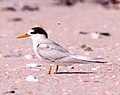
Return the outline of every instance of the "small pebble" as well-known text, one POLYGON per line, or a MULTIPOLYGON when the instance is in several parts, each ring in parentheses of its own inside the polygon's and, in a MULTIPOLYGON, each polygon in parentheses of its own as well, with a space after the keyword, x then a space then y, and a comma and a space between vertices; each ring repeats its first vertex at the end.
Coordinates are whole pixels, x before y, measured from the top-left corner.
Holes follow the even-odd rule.
POLYGON ((74 69, 74 67, 71 67, 71 69, 74 69))
POLYGON ((81 45, 81 48, 86 48, 86 45, 81 45))
POLYGON ((111 36, 110 33, 104 32, 106 33, 101 32, 100 34, 104 36, 111 36))
POLYGON ((41 67, 41 65, 40 64, 32 63, 30 64, 26 64, 26 67, 34 68, 35 67, 41 67))
POLYGON ((97 80, 92 81, 95 83, 99 83, 101 81, 97 80))
POLYGON ((117 58, 117 60, 120 60, 120 58, 117 58))
POLYGON ((38 11, 39 9, 39 7, 37 6, 32 6, 26 5, 22 7, 22 11, 38 11))
POLYGON ((113 64, 109 62, 105 63, 110 65, 113 64))
POLYGON ((85 50, 83 51, 92 51, 94 50, 90 47, 86 45, 81 45, 81 48, 85 50))
POLYGON ((41 68, 44 70, 47 68, 45 67, 41 68))
POLYGON ((113 95, 108 91, 106 91, 104 95, 113 95))
POLYGON ((83 80, 85 81, 81 81, 84 82, 90 82, 87 80, 83 80))
POLYGON ((83 50, 86 51, 92 51, 94 50, 90 47, 87 47, 83 50))
POLYGON ((72 6, 73 5, 76 3, 76 0, 54 0, 55 2, 55 4, 60 5, 72 6))
POLYGON ((94 79, 95 79, 100 77, 101 76, 97 75, 89 78, 94 79))
POLYGON ((5 72, 5 74, 8 74, 8 72, 5 72))
POLYGON ((8 77, 6 76, 3 78, 8 79, 8 77))
POLYGON ((15 93, 15 91, 11 91, 8 93, 15 93))
POLYGON ((98 69, 96 68, 92 68, 93 71, 98 69))
POLYGON ((94 32, 90 34, 92 39, 97 39, 101 37, 99 33, 98 32, 94 32))
POLYGON ((10 70, 15 71, 16 71, 16 68, 10 70))
POLYGON ((68 71, 70 69, 74 69, 74 67, 72 66, 68 66, 68 71))
POLYGON ((23 56, 27 59, 32 59, 33 57, 34 56, 27 54, 29 55, 25 55, 23 56))
POLYGON ((13 90, 5 92, 5 94, 12 93, 16 93, 14 92, 16 91, 13 90))
POLYGON ((73 75, 69 74, 67 75, 70 77, 73 75))
POLYGON ((7 11, 16 12, 16 9, 13 7, 5 7, 7 8, 2 8, 2 11, 7 11))
POLYGON ((5 66, 8 66, 8 64, 5 64, 5 66))
POLYGON ((80 30, 79 34, 83 34, 84 35, 89 34, 87 32, 81 31, 80 30))
POLYGON ((30 75, 26 77, 26 80, 30 82, 38 82, 38 80, 35 76, 31 75, 30 75))
POLYGON ((118 77, 114 75, 110 77, 115 78, 118 77))
POLYGON ((116 82, 115 85, 120 85, 120 82, 116 82))
POLYGON ((82 71, 85 69, 80 69, 82 71))
POLYGON ((60 23, 57 24, 60 25, 60 23))

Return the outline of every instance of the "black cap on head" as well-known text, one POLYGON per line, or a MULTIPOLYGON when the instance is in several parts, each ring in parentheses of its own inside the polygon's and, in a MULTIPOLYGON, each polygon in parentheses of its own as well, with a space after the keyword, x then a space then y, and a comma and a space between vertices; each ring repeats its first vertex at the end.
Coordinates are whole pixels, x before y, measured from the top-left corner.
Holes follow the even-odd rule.
POLYGON ((33 34, 41 34, 45 35, 46 38, 48 38, 48 35, 44 29, 40 27, 33 27, 32 29, 35 31, 30 33, 33 34))

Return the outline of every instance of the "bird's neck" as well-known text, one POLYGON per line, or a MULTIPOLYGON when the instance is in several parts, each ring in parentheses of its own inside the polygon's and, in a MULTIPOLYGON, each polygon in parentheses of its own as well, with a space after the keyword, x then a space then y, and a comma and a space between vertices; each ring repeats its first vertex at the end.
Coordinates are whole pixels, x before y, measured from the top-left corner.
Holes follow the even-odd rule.
POLYGON ((37 47, 36 46, 40 43, 42 42, 47 38, 43 35, 34 35, 30 38, 32 38, 33 46, 37 47))

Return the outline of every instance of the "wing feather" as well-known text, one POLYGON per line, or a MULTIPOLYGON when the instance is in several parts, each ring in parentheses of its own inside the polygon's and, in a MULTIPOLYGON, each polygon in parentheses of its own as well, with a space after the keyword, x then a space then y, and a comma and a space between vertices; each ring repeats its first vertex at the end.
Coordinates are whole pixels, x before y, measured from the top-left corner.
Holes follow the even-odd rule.
POLYGON ((45 59, 53 62, 59 59, 65 58, 65 57, 70 55, 69 51, 65 49, 58 44, 54 42, 49 42, 47 43, 40 43, 37 48, 37 51, 39 55, 45 59))

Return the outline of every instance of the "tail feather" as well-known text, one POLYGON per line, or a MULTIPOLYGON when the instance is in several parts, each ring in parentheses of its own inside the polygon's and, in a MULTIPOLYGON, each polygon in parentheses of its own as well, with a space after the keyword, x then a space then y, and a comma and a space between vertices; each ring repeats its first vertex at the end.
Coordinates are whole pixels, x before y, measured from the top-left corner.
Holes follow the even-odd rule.
POLYGON ((68 62, 77 63, 83 64, 96 63, 108 63, 105 61, 97 60, 97 58, 92 59, 92 58, 82 56, 76 55, 72 55, 68 58, 67 59, 68 62))

